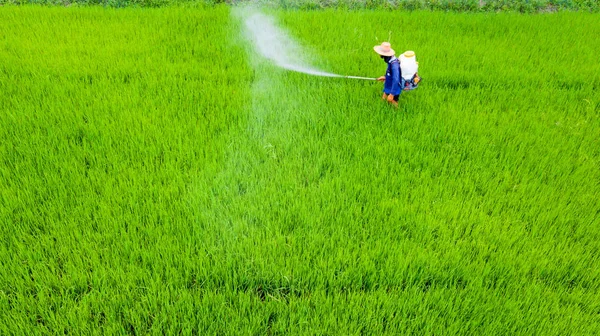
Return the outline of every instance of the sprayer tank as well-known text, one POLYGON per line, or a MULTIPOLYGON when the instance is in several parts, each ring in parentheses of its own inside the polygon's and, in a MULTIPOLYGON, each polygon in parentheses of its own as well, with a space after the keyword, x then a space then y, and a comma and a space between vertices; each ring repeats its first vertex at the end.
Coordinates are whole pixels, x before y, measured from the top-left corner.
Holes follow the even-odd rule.
POLYGON ((411 80, 418 71, 418 63, 416 60, 416 56, 414 51, 406 51, 399 57, 400 65, 402 76, 405 80, 411 80))

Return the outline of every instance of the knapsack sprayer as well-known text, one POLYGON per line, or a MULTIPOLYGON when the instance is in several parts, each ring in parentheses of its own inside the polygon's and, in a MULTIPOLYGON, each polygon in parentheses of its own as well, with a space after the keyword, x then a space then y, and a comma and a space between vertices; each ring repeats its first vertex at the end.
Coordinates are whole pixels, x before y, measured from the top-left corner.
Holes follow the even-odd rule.
MULTIPOLYGON (((414 51, 407 51, 402 54, 398 58, 400 64, 401 76, 401 81, 400 85, 403 90, 412 90, 418 87, 418 83, 421 81, 421 77, 418 76, 418 63, 416 60, 416 55, 414 51)), ((343 78, 353 79, 370 80, 377 80, 377 78, 364 77, 354 76, 343 76, 343 78)))

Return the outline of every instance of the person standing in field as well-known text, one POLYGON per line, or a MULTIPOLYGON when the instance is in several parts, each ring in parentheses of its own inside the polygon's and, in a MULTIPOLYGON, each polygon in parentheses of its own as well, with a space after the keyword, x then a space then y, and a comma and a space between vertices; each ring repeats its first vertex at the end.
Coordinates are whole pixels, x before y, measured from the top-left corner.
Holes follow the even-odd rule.
POLYGON ((396 107, 398 106, 398 100, 402 90, 400 83, 401 77, 401 73, 399 61, 395 56, 395 52, 391 47, 390 42, 383 42, 382 44, 374 47, 375 52, 385 61, 388 66, 387 67, 386 75, 378 78, 377 80, 384 82, 384 86, 382 99, 396 107))

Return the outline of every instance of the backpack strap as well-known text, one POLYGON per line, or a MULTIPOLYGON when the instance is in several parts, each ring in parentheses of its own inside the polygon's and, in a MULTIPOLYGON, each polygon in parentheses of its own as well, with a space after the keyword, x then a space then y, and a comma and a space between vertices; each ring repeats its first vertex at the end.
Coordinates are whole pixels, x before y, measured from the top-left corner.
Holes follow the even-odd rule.
POLYGON ((389 64, 397 63, 398 65, 398 69, 400 81, 400 83, 399 83, 402 89, 402 71, 400 65, 400 61, 397 57, 393 56, 394 58, 390 60, 389 64))

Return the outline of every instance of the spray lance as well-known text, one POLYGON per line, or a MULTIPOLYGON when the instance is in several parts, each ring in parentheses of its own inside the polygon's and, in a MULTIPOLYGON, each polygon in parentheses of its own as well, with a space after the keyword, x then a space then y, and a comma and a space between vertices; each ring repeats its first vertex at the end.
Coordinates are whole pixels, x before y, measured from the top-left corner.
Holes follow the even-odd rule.
POLYGON ((378 79, 376 78, 363 77, 355 76, 343 76, 343 78, 353 79, 368 80, 374 80, 374 81, 378 79))

